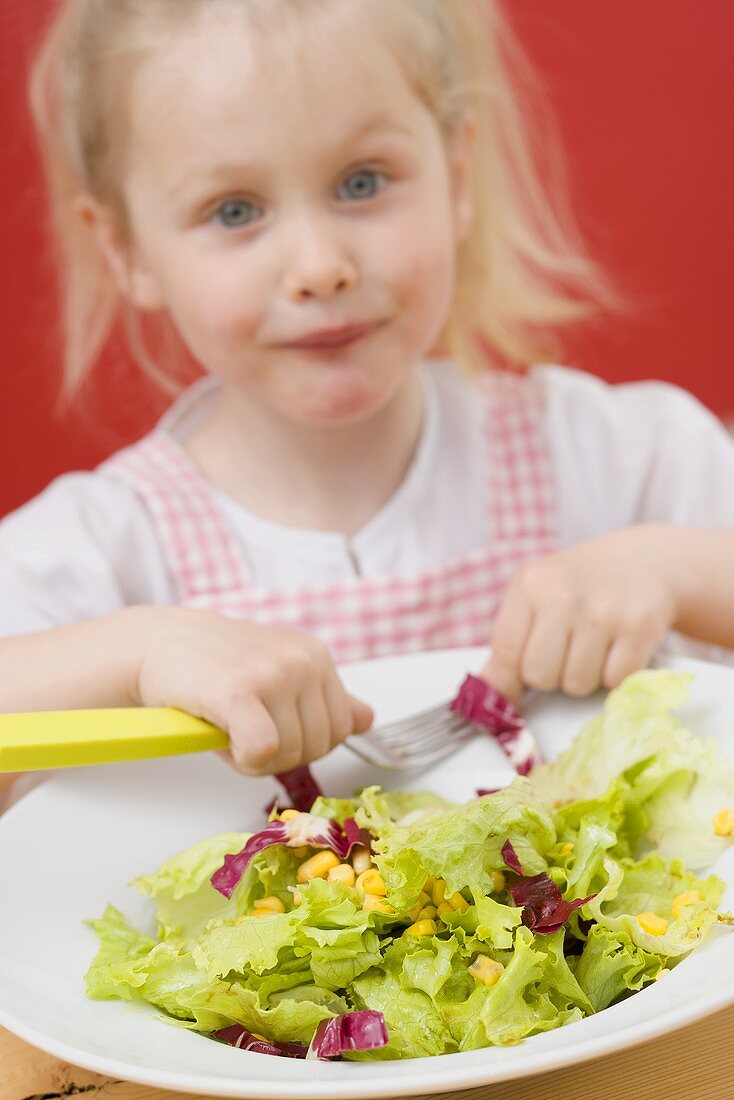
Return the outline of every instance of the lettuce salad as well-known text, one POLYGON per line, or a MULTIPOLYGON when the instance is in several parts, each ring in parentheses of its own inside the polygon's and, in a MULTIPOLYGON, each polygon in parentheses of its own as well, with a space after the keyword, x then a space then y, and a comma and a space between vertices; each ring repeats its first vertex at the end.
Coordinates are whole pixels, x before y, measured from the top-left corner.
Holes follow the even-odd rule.
POLYGON ((113 906, 91 924, 102 944, 85 978, 89 996, 146 1002, 159 1008, 167 1022, 249 1050, 274 1056, 367 1059, 411 1058, 511 1044, 598 1012, 667 974, 719 924, 732 924, 732 916, 718 911, 725 883, 705 871, 734 837, 734 776, 713 741, 705 742, 685 730, 672 712, 688 697, 688 674, 643 670, 608 695, 604 709, 554 763, 537 765, 503 789, 456 805, 432 793, 401 793, 370 787, 347 799, 325 798, 307 785, 301 792, 307 812, 274 809, 258 834, 228 833, 199 842, 132 883, 157 906, 157 936, 143 935, 113 906))

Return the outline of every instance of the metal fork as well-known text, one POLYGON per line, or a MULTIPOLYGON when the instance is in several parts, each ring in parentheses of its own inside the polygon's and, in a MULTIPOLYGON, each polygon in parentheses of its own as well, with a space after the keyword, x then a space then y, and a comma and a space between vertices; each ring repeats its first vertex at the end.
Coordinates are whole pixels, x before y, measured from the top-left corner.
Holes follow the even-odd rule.
POLYGON ((450 703, 446 702, 400 720, 386 724, 372 731, 347 739, 345 745, 354 753, 368 763, 385 769, 400 770, 423 767, 436 762, 454 753, 478 732, 479 727, 460 714, 451 711, 450 703))

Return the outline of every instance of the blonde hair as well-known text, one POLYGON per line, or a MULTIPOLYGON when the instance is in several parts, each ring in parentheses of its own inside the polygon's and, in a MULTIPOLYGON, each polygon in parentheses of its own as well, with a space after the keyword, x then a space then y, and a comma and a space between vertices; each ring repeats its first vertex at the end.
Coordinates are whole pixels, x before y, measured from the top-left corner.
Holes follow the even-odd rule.
MULTIPOLYGON (((440 341, 442 349, 470 372, 486 365, 487 351, 517 367, 557 356, 562 327, 617 302, 609 283, 586 252, 567 204, 560 160, 549 157, 548 115, 544 116, 543 149, 546 159, 541 166, 523 91, 536 95, 540 85, 496 0, 359 0, 359 11, 380 16, 379 29, 447 137, 469 116, 478 128, 472 179, 474 214, 471 235, 458 247, 456 296, 440 341)), ((116 210, 124 226, 124 209, 117 179, 121 168, 125 136, 125 86, 134 65, 192 15, 215 0, 65 0, 54 19, 36 59, 31 76, 31 101, 48 180, 63 299, 64 395, 70 400, 94 365, 118 321, 141 367, 169 389, 175 389, 176 338, 169 319, 160 317, 157 352, 151 352, 149 325, 121 296, 92 235, 73 208, 73 197, 87 191, 116 210)), ((355 0, 218 0, 243 7, 259 33, 280 33, 284 20, 274 18, 274 5, 300 17, 355 0)))

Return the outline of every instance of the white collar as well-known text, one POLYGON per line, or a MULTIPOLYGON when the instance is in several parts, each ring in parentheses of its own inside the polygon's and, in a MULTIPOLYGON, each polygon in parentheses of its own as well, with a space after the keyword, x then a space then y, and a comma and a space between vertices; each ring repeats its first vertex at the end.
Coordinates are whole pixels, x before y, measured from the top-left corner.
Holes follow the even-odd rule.
MULTIPOLYGON (((418 498, 431 491, 433 469, 438 460, 440 428, 440 403, 434 371, 455 369, 449 364, 442 363, 435 366, 429 361, 419 366, 424 398, 424 416, 418 443, 406 475, 396 490, 380 509, 350 539, 341 532, 304 529, 270 521, 250 511, 211 482, 212 492, 219 505, 239 530, 258 543, 276 548, 297 547, 299 553, 322 557, 342 556, 349 547, 355 551, 381 540, 409 519, 418 498)), ((221 387, 215 378, 207 376, 194 383, 176 400, 159 421, 158 427, 181 445, 205 418, 221 387)))

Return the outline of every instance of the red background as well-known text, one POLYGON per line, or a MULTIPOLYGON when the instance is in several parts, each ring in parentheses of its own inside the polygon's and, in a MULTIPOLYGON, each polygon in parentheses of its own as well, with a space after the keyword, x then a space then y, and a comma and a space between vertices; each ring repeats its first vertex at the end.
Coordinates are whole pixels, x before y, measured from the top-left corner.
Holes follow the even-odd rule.
MULTIPOLYGON (((564 137, 577 215, 595 253, 639 304, 634 311, 574 337, 567 360, 612 381, 654 377, 682 384, 724 417, 734 413, 734 375, 729 366, 734 329, 731 287, 734 282, 734 143, 732 139, 734 7, 730 0, 506 0, 507 6, 549 90, 564 137)), ((29 51, 50 9, 49 0, 0 0, 0 94, 6 119, 0 206, 5 286, 0 300, 5 394, 0 441, 0 514, 21 503, 63 470, 90 466, 149 426, 162 409, 162 399, 127 375, 124 364, 110 364, 89 390, 81 407, 63 419, 53 413, 59 383, 51 263, 43 235, 44 199, 25 103, 24 79, 29 51)))

